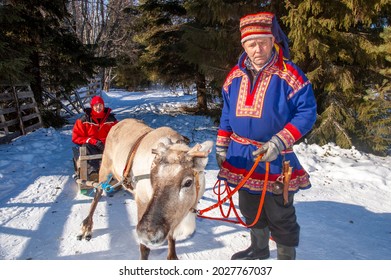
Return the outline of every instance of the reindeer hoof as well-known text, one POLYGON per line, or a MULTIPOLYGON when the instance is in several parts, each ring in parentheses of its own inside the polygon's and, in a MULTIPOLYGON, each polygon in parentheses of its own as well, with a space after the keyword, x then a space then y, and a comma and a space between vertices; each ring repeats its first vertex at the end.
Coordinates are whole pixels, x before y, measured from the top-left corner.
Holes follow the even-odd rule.
POLYGON ((82 240, 83 238, 88 241, 90 241, 92 237, 92 234, 91 233, 85 234, 87 233, 84 233, 77 235, 77 240, 82 240))

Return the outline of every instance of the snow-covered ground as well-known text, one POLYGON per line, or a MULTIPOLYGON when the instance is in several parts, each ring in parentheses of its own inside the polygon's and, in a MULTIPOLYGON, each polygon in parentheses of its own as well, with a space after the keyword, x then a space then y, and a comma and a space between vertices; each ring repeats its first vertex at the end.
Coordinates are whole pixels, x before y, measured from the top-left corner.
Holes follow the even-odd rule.
MULTIPOLYGON (((138 243, 135 231, 136 219, 135 202, 130 194, 122 190, 111 196, 103 196, 95 212, 93 238, 89 241, 79 241, 75 238, 79 232, 82 221, 87 214, 92 197, 81 195, 72 177, 73 172, 71 132, 75 118, 62 129, 40 129, 23 137, 17 138, 11 144, 0 145, 0 260, 135 260, 139 258, 138 243)), ((391 157, 380 157, 360 152, 354 149, 342 149, 332 144, 321 146, 301 143, 294 147, 303 165, 311 176, 312 188, 295 194, 295 205, 301 230, 301 238, 297 253, 297 260, 391 260, 391 157)), ((104 93, 105 104, 112 108, 118 119, 135 118, 142 120, 151 127, 170 126, 189 138, 192 145, 208 140, 215 140, 217 128, 212 119, 202 116, 180 114, 177 109, 184 104, 194 104, 196 96, 176 94, 161 89, 139 93, 118 90, 104 93)), ((249 231, 245 228, 236 224, 197 218, 197 230, 190 238, 176 242, 178 257, 183 260, 229 260, 233 253, 249 246, 249 231)), ((213 190, 218 170, 213 151, 209 157, 209 162, 206 168, 207 186, 205 194, 199 205, 199 209, 204 209, 217 201, 213 190)), ((165 260, 167 252, 167 245, 151 250, 150 260, 165 260)), ((270 241, 272 261, 276 259, 275 243, 270 241)), ((213 216, 221 216, 217 210, 207 214, 213 216)), ((0 261, 0 267, 9 262, 0 261)))

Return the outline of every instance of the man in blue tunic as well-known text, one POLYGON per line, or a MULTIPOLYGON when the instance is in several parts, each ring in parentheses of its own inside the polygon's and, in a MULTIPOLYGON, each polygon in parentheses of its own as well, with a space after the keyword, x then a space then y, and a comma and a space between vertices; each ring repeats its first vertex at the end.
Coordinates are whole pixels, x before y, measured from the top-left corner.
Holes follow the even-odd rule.
POLYGON ((235 187, 246 176, 253 165, 256 157, 263 153, 261 161, 251 176, 239 191, 239 208, 247 224, 254 223, 264 185, 266 170, 266 162, 270 162, 270 171, 262 213, 256 224, 250 228, 251 243, 250 247, 233 255, 231 259, 266 259, 270 257, 269 244, 270 235, 277 245, 277 259, 295 259, 299 238, 300 227, 297 223, 295 209, 293 205, 294 195, 298 190, 310 187, 309 175, 302 167, 292 148, 293 144, 310 131, 316 120, 316 102, 311 83, 304 74, 289 58, 287 39, 278 24, 274 14, 266 12, 244 16, 240 21, 241 41, 244 51, 237 64, 229 73, 223 86, 222 93, 224 102, 216 144, 216 156, 220 169, 218 178, 227 182, 228 186, 235 187), (286 197, 278 190, 279 182, 284 181, 284 164, 288 163, 292 169, 288 179, 285 183, 286 197))

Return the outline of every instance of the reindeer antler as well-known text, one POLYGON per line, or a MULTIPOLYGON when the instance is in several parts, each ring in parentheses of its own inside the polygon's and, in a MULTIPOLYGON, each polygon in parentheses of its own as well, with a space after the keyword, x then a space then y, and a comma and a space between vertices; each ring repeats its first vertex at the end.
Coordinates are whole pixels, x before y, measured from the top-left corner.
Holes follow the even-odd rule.
POLYGON ((196 145, 187 152, 187 155, 194 157, 208 157, 209 153, 209 151, 200 151, 200 150, 202 147, 202 145, 197 143, 196 145))
POLYGON ((193 147, 186 153, 191 154, 194 152, 198 152, 201 148, 202 146, 198 143, 193 147))

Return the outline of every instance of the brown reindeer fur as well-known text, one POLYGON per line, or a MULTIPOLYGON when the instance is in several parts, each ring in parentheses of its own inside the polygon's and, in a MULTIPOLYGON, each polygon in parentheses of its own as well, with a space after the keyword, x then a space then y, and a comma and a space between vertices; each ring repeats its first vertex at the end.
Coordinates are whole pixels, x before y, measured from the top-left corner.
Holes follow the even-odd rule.
MULTIPOLYGON (((99 182, 105 182, 110 173, 117 180, 121 182, 130 152, 140 138, 142 140, 135 152, 130 175, 136 178, 133 192, 136 201, 138 218, 137 233, 139 237, 141 259, 147 259, 150 251, 150 246, 158 246, 168 239, 169 251, 166 259, 177 259, 175 248, 175 240, 179 238, 185 238, 194 232, 196 214, 191 210, 195 208, 205 189, 204 169, 208 161, 207 157, 214 142, 208 141, 197 145, 191 149, 186 143, 186 139, 181 135, 169 127, 161 127, 154 130, 138 120, 130 119, 125 119, 112 128, 107 138, 99 175, 99 182)), ((77 237, 80 239, 84 238, 88 240, 92 237, 93 213, 102 194, 102 190, 98 190, 92 203, 89 214, 83 222, 82 233, 77 237)))

